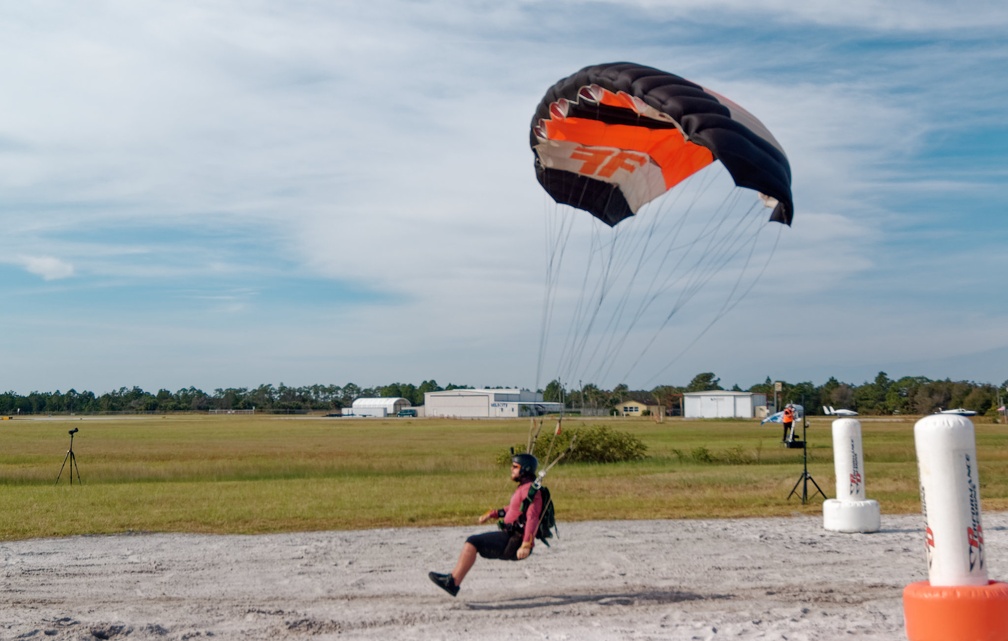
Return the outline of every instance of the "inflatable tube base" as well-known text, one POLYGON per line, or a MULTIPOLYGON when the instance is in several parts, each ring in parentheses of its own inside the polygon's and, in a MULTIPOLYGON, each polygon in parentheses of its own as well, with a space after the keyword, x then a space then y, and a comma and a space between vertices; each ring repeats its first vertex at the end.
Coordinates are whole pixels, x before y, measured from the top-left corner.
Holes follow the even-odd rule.
POLYGON ((842 501, 835 499, 828 499, 823 504, 824 529, 831 531, 850 533, 864 533, 877 532, 881 526, 880 508, 878 502, 873 500, 847 501, 842 501))
POLYGON ((1008 584, 989 580, 988 585, 970 586, 931 586, 929 581, 911 583, 905 589, 903 595, 905 626, 908 641, 1008 641, 1008 584))

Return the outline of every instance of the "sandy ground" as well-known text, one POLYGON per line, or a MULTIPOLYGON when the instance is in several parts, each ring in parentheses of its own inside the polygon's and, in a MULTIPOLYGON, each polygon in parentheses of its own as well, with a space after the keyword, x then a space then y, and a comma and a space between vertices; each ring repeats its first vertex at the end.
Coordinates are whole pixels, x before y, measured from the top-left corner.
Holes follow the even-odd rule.
MULTIPOLYGON (((299 640, 304 639, 546 639, 563 640, 681 639, 904 640, 902 590, 908 583, 926 579, 921 515, 883 516, 880 533, 846 534, 824 531, 821 517, 800 516, 770 519, 561 523, 560 538, 548 549, 540 544, 525 562, 478 561, 455 599, 428 582, 428 570, 449 571, 465 537, 485 526, 245 536, 146 534, 77 537, 0 543, 4 579, 0 599, 0 638, 13 639, 299 640)), ((1008 581, 1008 513, 984 513, 989 578, 1008 581)))

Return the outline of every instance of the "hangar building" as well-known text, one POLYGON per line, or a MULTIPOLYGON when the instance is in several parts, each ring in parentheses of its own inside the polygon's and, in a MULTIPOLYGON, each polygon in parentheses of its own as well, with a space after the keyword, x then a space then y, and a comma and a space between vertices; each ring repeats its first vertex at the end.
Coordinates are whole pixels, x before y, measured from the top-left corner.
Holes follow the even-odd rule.
POLYGON ((738 392, 719 390, 700 392, 688 392, 683 394, 683 418, 762 418, 766 413, 766 395, 748 392, 738 392))
POLYGON ((556 402, 543 402, 541 393, 521 389, 458 389, 454 390, 425 393, 425 416, 430 417, 482 418, 512 418, 543 415, 547 413, 563 411, 563 404, 556 402))
POLYGON ((353 416, 361 417, 366 416, 377 417, 396 416, 400 410, 411 407, 410 401, 404 398, 383 397, 381 398, 359 398, 353 401, 351 411, 353 416))

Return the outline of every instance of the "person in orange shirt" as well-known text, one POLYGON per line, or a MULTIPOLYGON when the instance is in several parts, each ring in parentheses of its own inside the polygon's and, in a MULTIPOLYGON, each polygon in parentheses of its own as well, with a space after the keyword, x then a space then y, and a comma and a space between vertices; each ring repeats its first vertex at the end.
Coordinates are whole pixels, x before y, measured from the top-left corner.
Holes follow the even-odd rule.
POLYGON ((792 404, 787 404, 783 413, 782 419, 784 431, 782 442, 787 443, 793 440, 793 432, 794 410, 792 404))

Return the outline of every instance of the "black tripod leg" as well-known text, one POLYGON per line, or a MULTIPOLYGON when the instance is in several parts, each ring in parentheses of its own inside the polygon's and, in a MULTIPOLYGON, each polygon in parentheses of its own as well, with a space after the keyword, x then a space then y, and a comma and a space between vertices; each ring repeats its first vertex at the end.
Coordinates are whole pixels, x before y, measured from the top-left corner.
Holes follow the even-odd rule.
POLYGON ((805 477, 804 473, 798 480, 794 486, 791 492, 788 496, 788 500, 794 495, 797 493, 797 489, 798 487, 802 482, 805 478, 805 477))
MULTIPOLYGON (((68 451, 65 457, 59 473, 57 478, 55 484, 58 484, 64 468, 66 465, 67 461, 70 457, 72 451, 68 451)), ((71 480, 72 478, 72 471, 71 473, 71 480)))
MULTIPOLYGON (((78 484, 82 484, 76 459, 75 454, 71 453, 71 459, 72 469, 76 471, 78 480, 78 484)), ((72 480, 72 473, 71 475, 71 482, 72 480)))
POLYGON ((815 487, 819 494, 823 496, 825 500, 827 498, 825 494, 818 485, 814 479, 810 474, 808 478, 812 483, 815 487))

